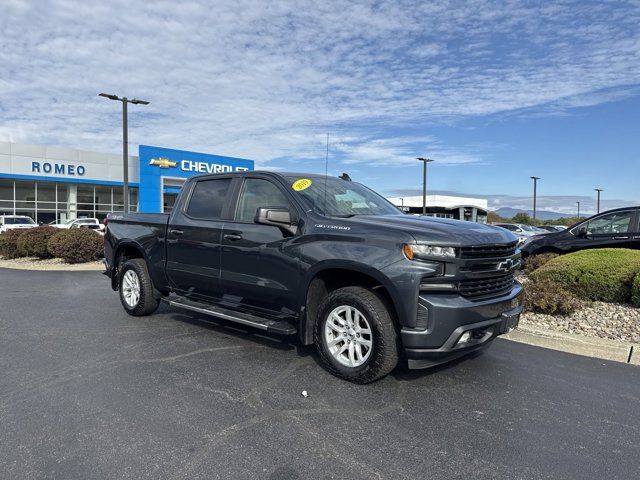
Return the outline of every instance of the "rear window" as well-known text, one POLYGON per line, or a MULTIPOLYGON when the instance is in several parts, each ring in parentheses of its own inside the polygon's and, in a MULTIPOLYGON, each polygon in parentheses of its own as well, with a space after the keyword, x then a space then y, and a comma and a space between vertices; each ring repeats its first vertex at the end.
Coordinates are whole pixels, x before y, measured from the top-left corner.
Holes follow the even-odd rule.
POLYGON ((186 214, 194 218, 213 220, 221 218, 222 210, 231 181, 230 177, 222 179, 204 180, 196 183, 187 208, 186 214))

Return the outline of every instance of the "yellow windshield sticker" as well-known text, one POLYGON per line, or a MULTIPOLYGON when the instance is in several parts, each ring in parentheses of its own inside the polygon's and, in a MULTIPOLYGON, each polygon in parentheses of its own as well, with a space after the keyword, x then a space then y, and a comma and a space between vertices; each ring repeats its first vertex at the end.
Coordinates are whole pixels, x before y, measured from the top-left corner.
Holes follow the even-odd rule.
POLYGON ((303 178, 303 179, 296 180, 292 185, 292 187, 294 191, 301 191, 306 189, 311 186, 312 182, 310 179, 303 178))

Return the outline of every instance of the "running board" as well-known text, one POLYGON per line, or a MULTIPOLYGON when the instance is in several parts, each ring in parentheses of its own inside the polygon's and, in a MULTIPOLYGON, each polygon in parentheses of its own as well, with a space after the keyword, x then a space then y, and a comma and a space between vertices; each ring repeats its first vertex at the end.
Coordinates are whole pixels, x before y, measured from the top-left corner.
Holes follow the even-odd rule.
POLYGON ((272 333, 284 335, 292 335, 296 333, 296 328, 290 323, 285 320, 278 320, 268 319, 245 313, 188 299, 183 297, 171 296, 162 300, 172 306, 220 318, 245 325, 251 326, 272 333))

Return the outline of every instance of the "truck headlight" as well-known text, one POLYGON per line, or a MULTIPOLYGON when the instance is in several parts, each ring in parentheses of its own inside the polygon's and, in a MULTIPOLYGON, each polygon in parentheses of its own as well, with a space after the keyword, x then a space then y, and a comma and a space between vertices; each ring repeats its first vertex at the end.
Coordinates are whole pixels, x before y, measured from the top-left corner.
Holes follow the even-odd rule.
POLYGON ((403 248, 406 257, 411 260, 416 259, 450 258, 456 258, 456 249, 453 247, 427 245, 413 244, 405 244, 403 248))

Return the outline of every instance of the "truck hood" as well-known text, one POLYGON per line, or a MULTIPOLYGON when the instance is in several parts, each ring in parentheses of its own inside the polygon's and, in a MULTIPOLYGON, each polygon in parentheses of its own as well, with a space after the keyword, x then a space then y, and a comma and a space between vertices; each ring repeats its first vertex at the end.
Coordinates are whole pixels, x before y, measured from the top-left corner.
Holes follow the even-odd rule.
POLYGON ((351 217, 347 220, 354 225, 373 226, 389 229, 396 229, 412 235, 420 243, 439 244, 449 246, 469 246, 485 244, 494 244, 509 243, 517 241, 517 237, 507 230, 498 227, 466 221, 404 215, 369 216, 364 215, 351 217))

